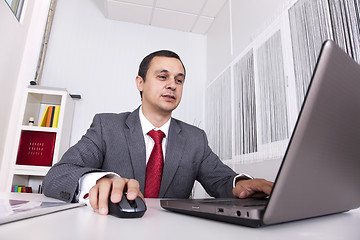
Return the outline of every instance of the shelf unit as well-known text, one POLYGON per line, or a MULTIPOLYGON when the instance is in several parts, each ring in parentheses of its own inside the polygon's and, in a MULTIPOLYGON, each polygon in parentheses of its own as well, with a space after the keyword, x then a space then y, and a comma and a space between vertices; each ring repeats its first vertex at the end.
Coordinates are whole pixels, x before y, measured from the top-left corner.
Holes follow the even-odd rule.
POLYGON ((20 125, 16 134, 17 143, 13 152, 9 169, 9 174, 6 187, 8 191, 11 191, 12 187, 16 185, 28 186, 32 188, 33 193, 37 193, 41 188, 42 180, 47 173, 51 166, 58 162, 63 154, 69 147, 74 107, 74 102, 66 90, 67 89, 52 88, 36 86, 29 86, 25 91, 24 96, 24 100, 20 110, 20 125), (44 132, 53 133, 55 134, 55 140, 53 146, 52 158, 46 159, 50 162, 50 166, 32 165, 21 165, 17 164, 18 153, 20 148, 21 136, 24 131, 36 134, 44 132), (38 127, 46 106, 55 105, 60 106, 58 125, 56 128, 46 127, 38 127), (34 125, 30 127, 29 122, 30 117, 34 118, 34 125))

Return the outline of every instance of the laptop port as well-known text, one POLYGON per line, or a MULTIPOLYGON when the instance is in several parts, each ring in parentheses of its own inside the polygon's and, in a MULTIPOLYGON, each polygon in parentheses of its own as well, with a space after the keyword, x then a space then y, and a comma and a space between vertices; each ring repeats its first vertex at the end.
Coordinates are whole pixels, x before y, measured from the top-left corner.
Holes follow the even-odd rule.
POLYGON ((224 213, 224 209, 223 208, 219 208, 217 209, 218 213, 224 213))
POLYGON ((239 218, 241 215, 241 211, 239 209, 236 213, 239 218))

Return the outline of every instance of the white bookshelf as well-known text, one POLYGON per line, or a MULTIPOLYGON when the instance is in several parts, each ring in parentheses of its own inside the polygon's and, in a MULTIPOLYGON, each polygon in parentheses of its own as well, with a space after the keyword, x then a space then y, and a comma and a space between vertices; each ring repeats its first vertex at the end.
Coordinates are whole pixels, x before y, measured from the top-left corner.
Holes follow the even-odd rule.
POLYGON ((6 185, 7 191, 11 191, 12 187, 16 185, 20 185, 32 187, 33 193, 37 193, 44 177, 52 165, 58 162, 63 154, 69 147, 74 107, 74 102, 73 100, 65 89, 41 87, 39 86, 30 86, 25 90, 23 102, 19 110, 21 119, 19 121, 20 125, 16 134, 17 143, 13 151, 12 158, 10 159, 8 180, 6 185), (51 166, 31 165, 21 165, 17 164, 17 157, 19 149, 21 135, 23 131, 30 132, 43 132, 55 134, 55 140, 52 155, 52 159, 48 159, 51 166), (50 105, 56 105, 60 106, 60 109, 57 127, 40 127, 39 124, 46 107, 50 105), (34 125, 29 127, 29 121, 30 117, 34 118, 34 125))

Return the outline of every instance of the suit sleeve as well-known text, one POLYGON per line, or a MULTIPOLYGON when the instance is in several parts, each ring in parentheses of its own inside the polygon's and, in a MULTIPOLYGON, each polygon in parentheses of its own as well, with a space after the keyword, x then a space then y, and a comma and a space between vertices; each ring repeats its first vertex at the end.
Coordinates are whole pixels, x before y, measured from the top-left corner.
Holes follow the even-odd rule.
POLYGON ((214 197, 229 198, 235 197, 232 192, 233 186, 233 181, 237 174, 228 166, 223 163, 219 158, 211 149, 208 144, 208 141, 205 132, 203 132, 204 144, 204 152, 199 171, 198 180, 202 185, 209 195, 214 197))
POLYGON ((43 183, 43 191, 46 196, 56 198, 64 201, 71 202, 76 201, 75 197, 77 193, 79 181, 80 177, 87 173, 103 171, 101 168, 104 157, 104 152, 105 145, 103 142, 101 116, 96 114, 92 123, 86 134, 82 137, 80 141, 69 149, 63 156, 60 161, 51 168, 45 177, 43 183))

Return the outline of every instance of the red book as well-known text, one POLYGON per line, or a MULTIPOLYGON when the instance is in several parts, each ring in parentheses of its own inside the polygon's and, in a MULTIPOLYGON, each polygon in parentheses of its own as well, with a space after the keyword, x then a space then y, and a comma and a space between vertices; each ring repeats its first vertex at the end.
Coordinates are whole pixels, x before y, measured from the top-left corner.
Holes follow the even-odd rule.
POLYGON ((32 193, 32 188, 30 187, 22 187, 22 192, 27 193, 32 193))
POLYGON ((17 157, 16 164, 21 165, 49 166, 52 166, 53 154, 55 145, 56 133, 52 132, 29 131, 23 130, 21 134, 17 157))

